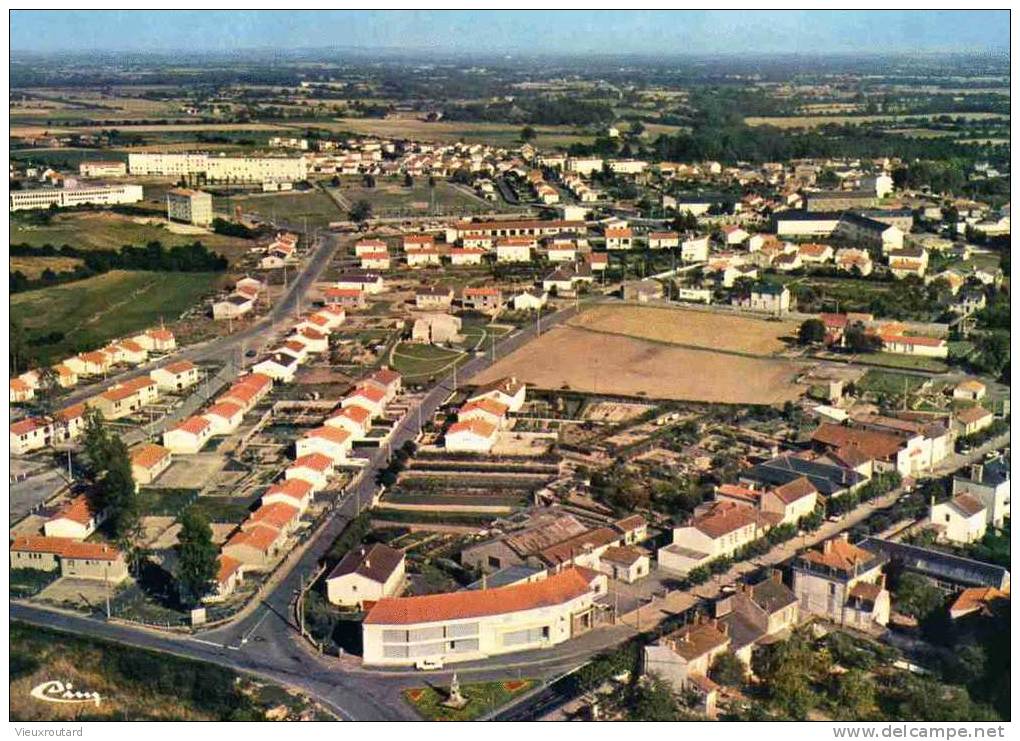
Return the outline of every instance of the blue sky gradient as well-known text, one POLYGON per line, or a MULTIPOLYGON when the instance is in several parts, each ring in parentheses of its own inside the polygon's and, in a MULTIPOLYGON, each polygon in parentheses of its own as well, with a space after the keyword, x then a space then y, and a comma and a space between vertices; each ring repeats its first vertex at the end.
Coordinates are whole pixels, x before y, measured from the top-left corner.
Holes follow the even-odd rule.
POLYGON ((1009 50, 1009 11, 443 11, 14 11, 10 13, 11 48, 16 51, 183 51, 329 47, 396 48, 458 52, 493 52, 702 54, 792 53, 1001 52, 1009 50))

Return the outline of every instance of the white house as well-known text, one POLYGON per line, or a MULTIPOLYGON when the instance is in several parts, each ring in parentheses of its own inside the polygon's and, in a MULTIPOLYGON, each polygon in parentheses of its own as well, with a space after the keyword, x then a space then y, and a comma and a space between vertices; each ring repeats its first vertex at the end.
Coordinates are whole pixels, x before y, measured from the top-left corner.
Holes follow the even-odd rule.
POLYGON ((984 504, 971 494, 961 493, 944 502, 932 505, 930 509, 930 521, 940 532, 945 539, 954 543, 967 544, 976 542, 983 538, 987 529, 987 513, 984 504))
POLYGON ((451 425, 444 436, 444 443, 447 450, 451 452, 473 452, 488 453, 492 448, 496 440, 498 430, 496 426, 478 419, 473 419, 466 421, 460 421, 451 425))
POLYGON ((364 546, 350 550, 326 578, 327 599, 332 604, 344 607, 362 607, 365 602, 377 602, 386 597, 391 597, 398 593, 403 584, 405 572, 405 558, 403 552, 380 543, 364 546))
POLYGON ((216 436, 229 435, 238 429, 243 418, 245 410, 243 406, 227 401, 222 401, 214 404, 201 414, 210 423, 212 430, 211 435, 216 436))
POLYGON ((347 431, 333 427, 323 426, 309 431, 306 435, 296 441, 296 454, 298 458, 317 452, 327 456, 336 464, 344 460, 351 448, 352 442, 351 436, 347 431))
POLYGON ((163 446, 168 449, 174 454, 197 454, 212 435, 212 426, 208 420, 200 416, 192 416, 162 434, 163 446))
POLYGON ((151 371, 150 376, 156 382, 157 388, 161 391, 180 391, 199 383, 199 367, 189 361, 177 361, 151 371))

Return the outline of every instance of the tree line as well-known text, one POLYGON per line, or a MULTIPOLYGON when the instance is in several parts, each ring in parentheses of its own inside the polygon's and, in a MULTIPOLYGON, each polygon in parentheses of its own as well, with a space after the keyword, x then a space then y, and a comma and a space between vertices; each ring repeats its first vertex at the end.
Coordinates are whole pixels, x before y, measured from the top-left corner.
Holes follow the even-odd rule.
POLYGON ((16 257, 66 257, 80 259, 83 263, 70 270, 58 272, 48 268, 36 279, 30 279, 21 271, 13 271, 9 276, 10 293, 15 293, 84 279, 114 270, 156 271, 163 272, 223 272, 228 266, 227 259, 204 246, 200 241, 167 249, 158 241, 153 241, 143 246, 125 246, 119 250, 87 250, 65 245, 59 248, 49 244, 37 248, 23 243, 10 246, 10 255, 16 257))

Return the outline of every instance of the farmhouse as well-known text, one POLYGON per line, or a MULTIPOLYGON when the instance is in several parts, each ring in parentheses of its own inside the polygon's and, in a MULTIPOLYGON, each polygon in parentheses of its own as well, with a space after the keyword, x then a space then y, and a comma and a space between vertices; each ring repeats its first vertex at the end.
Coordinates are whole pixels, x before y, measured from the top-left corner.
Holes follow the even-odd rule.
POLYGON ((349 551, 326 577, 327 598, 330 603, 343 607, 363 607, 367 601, 374 603, 386 597, 392 597, 401 590, 405 572, 405 560, 403 552, 379 543, 368 546, 363 546, 349 551))

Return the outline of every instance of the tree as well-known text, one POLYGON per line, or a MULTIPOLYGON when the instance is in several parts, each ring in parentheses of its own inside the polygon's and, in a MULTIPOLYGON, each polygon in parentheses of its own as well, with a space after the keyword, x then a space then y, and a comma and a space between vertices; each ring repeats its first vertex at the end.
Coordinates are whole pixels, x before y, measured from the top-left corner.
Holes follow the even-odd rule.
POLYGON ((11 316, 9 320, 9 366, 11 374, 15 375, 21 372, 27 367, 28 349, 28 342, 23 323, 11 316))
POLYGON ((668 683, 656 675, 651 674, 648 682, 638 684, 633 687, 627 701, 627 719, 633 721, 676 721, 681 719, 681 710, 672 689, 668 683))
POLYGON ((181 516, 181 528, 178 538, 178 556, 177 579, 182 600, 189 604, 196 604, 212 589, 218 569, 217 548, 212 539, 212 530, 206 517, 194 509, 189 507, 181 516))
POLYGON ((882 349, 883 345, 881 338, 866 331, 865 327, 859 322, 848 327, 844 334, 845 342, 850 351, 857 354, 878 352, 882 349))
POLYGON ((818 319, 808 319, 801 324, 798 333, 798 342, 803 345, 816 344, 823 342, 826 335, 826 328, 824 322, 818 319))
POLYGON ((745 668, 743 662, 731 651, 726 651, 716 657, 709 671, 709 677, 719 684, 732 687, 740 687, 743 683, 745 675, 745 668))
POLYGON ((411 189, 414 185, 414 180, 413 176, 409 173, 405 173, 404 180, 404 186, 411 189))
POLYGON ((943 609, 944 601, 942 592, 924 577, 914 574, 906 573, 898 581, 895 591, 895 605, 898 612, 913 617, 919 621, 925 621, 934 611, 943 609))
POLYGON ((40 416, 47 418, 51 418, 56 410, 57 398, 60 388, 56 371, 51 366, 42 366, 37 370, 38 378, 38 385, 35 390, 34 399, 35 406, 40 416))
POLYGON ((874 712, 876 695, 876 687, 873 678, 865 672, 859 669, 852 669, 843 674, 836 676, 832 690, 833 704, 835 708, 837 718, 850 721, 861 721, 868 720, 874 712))
POLYGON ((86 412, 83 439, 83 445, 89 464, 89 472, 92 483, 87 494, 92 510, 106 514, 108 528, 112 536, 124 550, 132 550, 140 531, 141 512, 127 447, 119 436, 109 434, 99 410, 92 409, 86 412))
POLYGON ((372 205, 366 200, 362 199, 355 202, 350 209, 349 214, 351 220, 356 222, 361 223, 371 218, 372 212, 372 205))
POLYGON ((525 125, 522 129, 520 133, 520 137, 521 141, 526 142, 530 142, 536 138, 537 134, 534 128, 529 125, 525 125))

